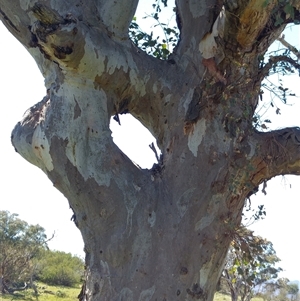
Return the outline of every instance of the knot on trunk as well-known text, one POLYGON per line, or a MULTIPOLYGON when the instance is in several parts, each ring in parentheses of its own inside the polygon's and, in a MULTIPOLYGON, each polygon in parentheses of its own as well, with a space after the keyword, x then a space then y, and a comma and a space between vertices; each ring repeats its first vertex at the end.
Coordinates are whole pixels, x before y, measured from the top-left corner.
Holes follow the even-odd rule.
POLYGON ((191 296, 196 299, 204 299, 204 300, 206 299, 205 294, 203 291, 203 289, 198 285, 200 284, 194 283, 192 287, 192 289, 187 289, 187 294, 191 296))

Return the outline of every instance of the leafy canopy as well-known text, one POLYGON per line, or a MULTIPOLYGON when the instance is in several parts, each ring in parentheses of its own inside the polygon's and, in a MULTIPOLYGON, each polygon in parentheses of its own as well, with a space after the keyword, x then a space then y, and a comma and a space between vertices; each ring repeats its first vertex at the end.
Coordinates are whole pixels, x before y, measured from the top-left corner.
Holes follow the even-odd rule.
POLYGON ((48 240, 44 228, 38 225, 30 225, 26 222, 18 218, 18 214, 11 214, 7 211, 0 211, 0 280, 0 293, 12 293, 17 290, 21 290, 25 288, 29 282, 32 287, 35 279, 51 285, 73 286, 81 282, 84 274, 84 265, 82 259, 69 253, 57 251, 52 251, 48 249, 47 244, 48 240))
POLYGON ((32 259, 38 256, 41 251, 47 246, 47 237, 44 228, 38 225, 30 225, 26 222, 18 218, 18 214, 11 214, 7 211, 0 211, 0 276, 2 279, 0 290, 1 293, 9 292, 13 292, 16 287, 21 283, 28 281, 33 273, 34 268, 32 264, 32 259))
POLYGON ((237 297, 240 297, 242 301, 250 300, 253 295, 255 287, 264 283, 272 279, 277 279, 279 271, 283 270, 275 265, 281 260, 278 258, 271 242, 259 236, 255 236, 252 231, 244 227, 240 227, 235 233, 227 255, 226 262, 221 279, 225 288, 232 296, 232 301, 235 301, 237 297))

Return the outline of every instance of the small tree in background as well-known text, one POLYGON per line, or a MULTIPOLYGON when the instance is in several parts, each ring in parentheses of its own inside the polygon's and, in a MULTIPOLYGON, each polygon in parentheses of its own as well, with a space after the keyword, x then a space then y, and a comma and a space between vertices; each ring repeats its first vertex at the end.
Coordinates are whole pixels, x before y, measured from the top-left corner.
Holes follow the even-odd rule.
POLYGON ((285 278, 281 278, 274 282, 269 282, 264 284, 262 292, 260 294, 263 299, 269 301, 282 301, 299 300, 299 293, 298 295, 299 290, 298 285, 294 283, 290 283, 289 279, 285 278))
POLYGON ((1 240, 0 249, 0 293, 13 293, 14 291, 22 289, 20 286, 26 287, 26 282, 29 281, 34 271, 34 267, 32 264, 32 259, 38 256, 41 251, 46 247, 47 239, 44 228, 38 225, 30 225, 26 222, 18 218, 18 214, 11 214, 7 211, 0 211, 0 242, 1 240))
POLYGON ((288 293, 291 297, 291 300, 298 300, 299 298, 299 288, 297 284, 295 283, 292 283, 288 284, 288 293))
POLYGON ((242 301, 249 301, 255 293, 254 288, 262 284, 271 279, 277 278, 278 274, 282 269, 274 266, 281 260, 277 256, 275 251, 271 242, 259 236, 255 236, 252 231, 242 226, 235 234, 227 255, 226 262, 221 278, 222 286, 224 290, 230 293, 232 301, 236 301, 239 296, 242 301))
POLYGON ((38 225, 30 225, 26 222, 18 218, 18 214, 11 214, 7 211, 0 211, 0 275, 1 293, 12 293, 16 291, 25 289, 28 282, 37 293, 37 289, 32 280, 39 280, 48 284, 56 285, 73 286, 82 281, 84 270, 84 266, 83 262, 79 257, 60 251, 52 251, 47 249, 47 238, 44 228, 38 225))

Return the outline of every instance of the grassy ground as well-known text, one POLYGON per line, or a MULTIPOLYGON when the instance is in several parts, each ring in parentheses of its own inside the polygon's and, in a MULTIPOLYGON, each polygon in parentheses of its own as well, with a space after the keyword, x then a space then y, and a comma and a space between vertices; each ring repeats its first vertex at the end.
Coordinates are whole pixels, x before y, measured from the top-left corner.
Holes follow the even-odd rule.
MULTIPOLYGON (((229 295, 223 294, 217 292, 216 294, 215 292, 214 301, 231 301, 231 297, 229 295)), ((254 297, 250 300, 253 301, 263 301, 263 299, 258 297, 254 297)))
MULTIPOLYGON (((78 285, 78 288, 71 288, 55 286, 50 286, 42 284, 38 284, 39 290, 39 295, 36 297, 34 294, 33 290, 29 289, 25 291, 20 292, 14 296, 10 295, 0 295, 0 301, 14 301, 12 300, 21 301, 78 301, 77 297, 81 289, 81 285, 78 285)), ((219 293, 215 293, 214 301, 232 301, 229 295, 219 293)), ((258 298, 253 298, 252 301, 262 301, 262 299, 258 298)))
POLYGON ((14 295, 0 295, 0 301, 14 301, 12 300, 21 301, 74 301, 78 301, 77 295, 80 293, 81 285, 78 285, 78 287, 72 288, 56 286, 51 286, 38 283, 38 287, 39 295, 35 297, 34 291, 31 289, 19 292, 14 295))

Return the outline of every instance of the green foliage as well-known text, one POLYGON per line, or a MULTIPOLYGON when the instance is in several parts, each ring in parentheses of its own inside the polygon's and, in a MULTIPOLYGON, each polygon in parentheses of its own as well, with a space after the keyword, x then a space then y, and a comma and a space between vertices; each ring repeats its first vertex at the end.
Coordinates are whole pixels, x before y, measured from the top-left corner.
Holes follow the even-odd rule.
POLYGON ((263 289, 260 294, 264 299, 264 300, 273 301, 282 301, 299 300, 299 289, 297 284, 290 283, 289 279, 285 278, 281 278, 274 282, 269 282, 264 285, 263 289))
POLYGON ((271 242, 258 236, 254 236, 253 232, 244 227, 241 227, 234 233, 232 242, 228 252, 226 262, 221 279, 223 289, 231 294, 233 301, 239 296, 242 301, 251 299, 253 294, 254 287, 262 284, 268 281, 268 280, 277 278, 281 268, 277 268, 276 265, 280 260, 277 256, 275 251, 271 242))
MULTIPOLYGON (((298 8, 299 10, 299 1, 297 0, 278 0, 278 4, 273 10, 273 12, 275 16, 275 21, 274 26, 279 26, 283 24, 289 19, 293 20, 295 24, 299 24, 297 19, 295 19, 295 13, 298 8)), ((271 0, 266 0, 263 2, 263 6, 266 7, 270 4, 271 0)))
MULTIPOLYGON (((37 284, 38 292, 37 296, 34 291, 30 288, 18 293, 14 294, 13 300, 24 301, 78 301, 78 296, 80 292, 80 284, 75 288, 64 287, 58 286, 52 286, 39 282, 37 284)), ((2 301, 11 301, 12 297, 9 295, 2 295, 0 299, 2 301)))
POLYGON ((297 295, 299 291, 298 285, 294 283, 295 284, 288 284, 287 286, 287 290, 288 294, 295 295, 297 295))
POLYGON ((295 9, 293 5, 293 1, 279 0, 280 8, 282 8, 282 10, 278 10, 275 15, 276 19, 275 26, 278 26, 283 25, 286 19, 290 19, 295 20, 295 9))
POLYGON ((176 46, 179 39, 179 32, 177 27, 170 27, 168 23, 161 22, 158 14, 162 11, 161 4, 165 7, 167 7, 167 0, 156 0, 152 6, 154 11, 150 14, 145 16, 144 18, 149 18, 154 19, 156 24, 153 26, 160 28, 163 38, 159 36, 155 37, 153 35, 153 31, 147 33, 141 29, 137 22, 137 17, 134 17, 130 25, 129 30, 129 35, 134 44, 141 49, 151 55, 159 59, 165 60, 168 59, 171 50, 176 46))
POLYGON ((18 290, 22 287, 26 288, 27 284, 32 282, 33 280, 38 279, 48 284, 62 285, 67 286, 73 286, 81 282, 84 271, 84 265, 81 259, 68 253, 56 251, 51 251, 47 249, 47 237, 43 228, 38 225, 30 225, 26 222, 18 218, 18 214, 11 214, 7 211, 0 211, 0 277, 2 277, 0 284, 0 293, 12 293, 18 290))
MULTIPOLYGON (((252 209, 250 200, 248 198, 248 202, 245 202, 244 210, 248 213, 249 216, 249 211, 252 215, 249 217, 245 217, 245 215, 243 212, 244 221, 246 222, 247 220, 247 225, 249 225, 256 221, 264 219, 266 215, 266 210, 264 205, 258 205, 257 209, 252 209)), ((257 190, 258 192, 258 189, 257 190)))
POLYGON ((0 289, 0 293, 12 292, 19 287, 20 284, 24 285, 24 282, 29 280, 34 270, 32 263, 32 259, 37 257, 46 246, 47 238, 45 231, 40 225, 30 225, 26 222, 18 218, 18 214, 11 214, 7 211, 0 211, 0 264, 1 270, 0 270, 2 281, 0 289))
POLYGON ((36 277, 38 280, 51 285, 60 285, 67 286, 71 287, 81 282, 84 272, 84 264, 82 260, 78 257, 65 252, 57 251, 44 250, 36 261, 37 270, 36 277))

